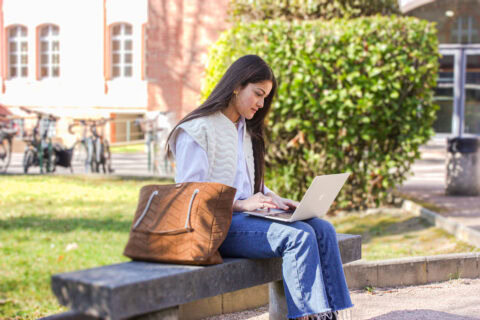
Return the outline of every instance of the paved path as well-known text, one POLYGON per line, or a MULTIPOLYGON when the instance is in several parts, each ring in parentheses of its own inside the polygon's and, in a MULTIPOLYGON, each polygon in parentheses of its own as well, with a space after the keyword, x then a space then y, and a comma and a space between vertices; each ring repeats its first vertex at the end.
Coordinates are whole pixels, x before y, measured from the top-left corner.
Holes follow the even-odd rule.
MULTIPOLYGON (((150 176, 153 174, 148 171, 148 159, 146 153, 127 153, 123 154, 112 154, 112 166, 114 170, 114 175, 118 175, 127 176, 131 175, 140 176, 150 176)), ((10 174, 23 174, 23 169, 22 164, 23 154, 21 153, 13 153, 11 163, 7 171, 10 174)), ((74 174, 85 174, 86 172, 84 168, 81 164, 74 164, 74 174)), ((70 169, 57 166, 55 174, 71 174, 70 169)), ((39 167, 32 167, 28 173, 37 174, 40 172, 39 167)), ((162 177, 172 175, 163 173, 156 175, 162 177)))
MULTIPOLYGON (((388 288, 376 289, 371 293, 363 290, 351 292, 351 297, 355 306, 351 311, 350 319, 355 320, 467 320, 480 319, 480 279, 460 279, 445 282, 399 288, 388 288)), ((268 320, 268 307, 266 306, 253 310, 229 314, 208 318, 210 320, 268 320)))
POLYGON ((412 197, 431 204, 442 210, 435 210, 442 215, 454 219, 459 223, 480 231, 480 196, 449 196, 445 194, 445 187, 446 167, 445 163, 446 155, 446 147, 445 142, 428 144, 421 148, 422 156, 420 160, 416 161, 412 168, 413 174, 398 190, 412 197))

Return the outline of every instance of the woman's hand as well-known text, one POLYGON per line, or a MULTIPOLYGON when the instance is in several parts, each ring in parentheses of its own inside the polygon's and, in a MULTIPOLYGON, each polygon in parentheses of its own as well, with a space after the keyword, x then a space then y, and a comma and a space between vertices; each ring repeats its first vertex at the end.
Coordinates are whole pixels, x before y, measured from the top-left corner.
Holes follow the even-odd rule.
POLYGON ((251 211, 259 209, 280 208, 278 206, 270 196, 265 195, 259 192, 244 200, 236 200, 233 207, 233 211, 251 211))
POLYGON ((243 200, 236 200, 233 207, 233 211, 253 211, 259 209, 267 209, 271 208, 276 209, 284 209, 282 210, 295 209, 299 204, 299 202, 284 198, 281 197, 272 192, 270 192, 265 195, 259 192, 247 199, 243 200))
POLYGON ((272 198, 277 207, 284 210, 292 209, 296 209, 298 207, 299 203, 299 202, 281 197, 272 192, 270 192, 266 194, 266 195, 272 198))

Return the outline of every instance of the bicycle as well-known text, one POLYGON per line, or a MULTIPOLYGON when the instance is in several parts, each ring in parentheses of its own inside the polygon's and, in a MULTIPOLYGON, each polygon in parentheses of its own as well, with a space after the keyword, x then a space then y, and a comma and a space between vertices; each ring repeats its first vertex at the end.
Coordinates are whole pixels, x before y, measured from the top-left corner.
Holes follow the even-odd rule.
POLYGON ((168 123, 167 113, 159 112, 154 118, 148 119, 138 119, 136 123, 139 123, 142 130, 145 134, 145 143, 147 148, 148 170, 156 175, 162 171, 160 162, 163 160, 163 172, 167 175, 173 173, 173 168, 169 160, 167 154, 159 147, 165 144, 168 133, 171 129, 168 123))
POLYGON ((6 173, 7 170, 11 161, 13 137, 17 134, 18 130, 12 127, 10 119, 1 116, 0 121, 0 173, 6 173))
POLYGON ((73 134, 72 128, 78 125, 82 125, 83 129, 82 134, 82 138, 75 143, 73 149, 74 163, 79 163, 83 165, 86 172, 92 172, 99 173, 101 166, 103 173, 107 174, 115 172, 113 171, 111 158, 110 145, 108 141, 104 136, 104 127, 106 123, 112 119, 107 119, 94 120, 90 119, 78 119, 69 125, 69 132, 73 134), (96 128, 101 127, 102 132, 100 134, 96 128))
POLYGON ((36 115, 37 119, 31 135, 23 139, 28 144, 24 152, 23 161, 23 165, 24 173, 27 174, 30 167, 35 166, 40 166, 40 173, 44 174, 44 170, 48 173, 54 172, 57 164, 56 154, 52 142, 52 138, 49 134, 49 127, 58 120, 58 117, 39 111, 35 111, 25 107, 19 107, 24 111, 30 114, 32 113, 36 115), (42 121, 46 125, 42 126, 42 121))

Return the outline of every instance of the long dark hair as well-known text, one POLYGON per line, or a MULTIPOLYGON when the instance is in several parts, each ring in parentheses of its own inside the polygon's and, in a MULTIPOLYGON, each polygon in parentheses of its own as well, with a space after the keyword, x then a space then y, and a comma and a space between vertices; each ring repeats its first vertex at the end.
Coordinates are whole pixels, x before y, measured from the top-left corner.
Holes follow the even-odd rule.
POLYGON ((272 101, 276 92, 277 84, 273 71, 263 59, 256 55, 245 55, 234 62, 227 70, 206 100, 197 108, 188 114, 181 120, 177 124, 170 133, 167 140, 167 149, 170 154, 169 144, 172 134, 179 125, 183 123, 200 117, 204 117, 227 108, 234 94, 234 90, 245 87, 250 83, 256 83, 268 80, 272 82, 272 88, 268 96, 265 98, 263 108, 258 109, 253 118, 249 120, 246 120, 247 130, 252 139, 255 171, 254 193, 263 192, 265 165, 265 149, 264 126, 265 119, 271 107, 272 101))

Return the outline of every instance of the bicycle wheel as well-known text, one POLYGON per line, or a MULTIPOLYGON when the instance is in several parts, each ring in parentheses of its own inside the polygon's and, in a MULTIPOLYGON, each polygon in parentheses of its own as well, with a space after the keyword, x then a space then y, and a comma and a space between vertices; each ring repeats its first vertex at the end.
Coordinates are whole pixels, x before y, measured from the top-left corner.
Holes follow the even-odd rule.
POLYGON ((90 165, 89 163, 88 152, 87 148, 84 142, 82 141, 78 141, 73 145, 73 150, 71 166, 73 168, 81 167, 86 172, 84 173, 88 173, 90 165))
POLYGON ((27 174, 30 167, 33 165, 35 157, 35 151, 34 151, 30 148, 26 150, 23 157, 23 165, 24 173, 27 174))
POLYGON ((0 173, 5 173, 9 165, 11 160, 12 146, 11 141, 8 139, 3 139, 0 143, 0 173))

